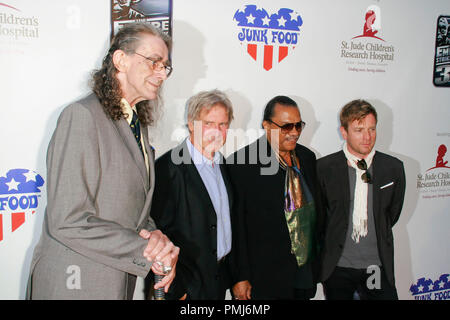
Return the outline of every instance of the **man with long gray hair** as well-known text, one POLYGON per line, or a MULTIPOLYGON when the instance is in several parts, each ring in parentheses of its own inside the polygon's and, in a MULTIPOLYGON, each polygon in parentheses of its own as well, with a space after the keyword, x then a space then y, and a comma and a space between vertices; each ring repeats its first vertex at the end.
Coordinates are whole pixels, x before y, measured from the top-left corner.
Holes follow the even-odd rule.
POLYGON ((218 151, 225 142, 229 125, 233 118, 232 104, 226 95, 218 90, 199 92, 187 101, 187 124, 190 136, 178 146, 166 153, 157 160, 155 165, 157 173, 154 198, 151 214, 157 225, 180 249, 180 255, 177 266, 177 275, 166 297, 170 299, 225 299, 226 291, 231 285, 230 255, 231 247, 231 227, 230 210, 232 206, 232 193, 229 180, 224 168, 222 155, 218 151))
POLYGON ((155 225, 149 215, 154 189, 155 174, 154 167, 154 152, 149 143, 147 127, 153 122, 155 108, 159 103, 159 89, 172 71, 169 59, 171 41, 169 37, 149 24, 136 23, 127 25, 117 32, 100 69, 93 74, 93 93, 65 108, 59 117, 56 129, 50 142, 47 155, 47 208, 40 241, 35 249, 31 267, 27 296, 33 299, 132 299, 137 276, 146 277, 150 270, 161 275, 172 269, 154 288, 164 287, 166 291, 173 280, 179 249, 155 225))

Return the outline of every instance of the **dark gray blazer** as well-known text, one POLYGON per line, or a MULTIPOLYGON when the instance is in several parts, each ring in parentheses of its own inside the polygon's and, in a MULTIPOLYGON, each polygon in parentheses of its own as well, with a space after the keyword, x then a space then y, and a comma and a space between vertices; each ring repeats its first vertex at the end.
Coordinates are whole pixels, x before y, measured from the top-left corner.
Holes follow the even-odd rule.
MULTIPOLYGON (((324 157, 317 161, 317 174, 319 182, 320 205, 323 216, 323 222, 321 226, 322 243, 321 274, 320 278, 323 282, 330 276, 337 264, 342 252, 346 237, 349 221, 350 207, 349 209, 350 196, 347 160, 342 150, 324 157)), ((377 151, 374 156, 372 163, 373 177, 373 211, 379 256, 389 282, 395 286, 394 273, 394 249, 392 228, 399 218, 403 204, 405 192, 405 174, 403 164, 399 159, 377 151)))
MULTIPOLYGON (((178 299, 186 293, 189 300, 213 300, 222 299, 226 289, 221 287, 223 282, 231 287, 231 279, 218 280, 219 266, 217 262, 217 215, 205 185, 192 159, 185 141, 156 160, 156 170, 158 174, 156 178, 155 191, 151 214, 159 229, 170 238, 176 246, 180 247, 180 253, 177 264, 177 274, 165 298, 172 299, 178 299)), ((219 164, 227 192, 230 210, 233 205, 233 194, 230 182, 224 164, 219 164)), ((230 254, 226 261, 229 262, 230 254)))
POLYGON ((155 229, 155 224, 149 215, 154 187, 154 154, 149 144, 147 128, 143 127, 142 131, 149 160, 149 171, 148 173, 140 150, 126 120, 113 121, 107 116, 95 95, 91 95, 66 107, 61 114, 49 145, 47 156, 47 208, 40 241, 35 249, 32 261, 27 296, 35 299, 131 299, 134 291, 136 276, 145 277, 152 266, 142 255, 148 242, 137 234, 143 228, 151 231, 155 229))

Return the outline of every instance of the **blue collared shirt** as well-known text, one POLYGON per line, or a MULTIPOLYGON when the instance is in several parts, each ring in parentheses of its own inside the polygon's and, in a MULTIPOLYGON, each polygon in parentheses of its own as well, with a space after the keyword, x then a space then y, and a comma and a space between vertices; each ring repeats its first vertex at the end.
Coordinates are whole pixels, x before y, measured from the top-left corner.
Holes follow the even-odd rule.
POLYGON ((221 155, 217 151, 212 161, 203 156, 201 152, 197 150, 191 142, 189 138, 187 138, 187 145, 192 160, 198 171, 207 190, 217 216, 217 260, 219 260, 230 252, 231 248, 231 229, 230 214, 229 201, 227 192, 220 168, 221 155))

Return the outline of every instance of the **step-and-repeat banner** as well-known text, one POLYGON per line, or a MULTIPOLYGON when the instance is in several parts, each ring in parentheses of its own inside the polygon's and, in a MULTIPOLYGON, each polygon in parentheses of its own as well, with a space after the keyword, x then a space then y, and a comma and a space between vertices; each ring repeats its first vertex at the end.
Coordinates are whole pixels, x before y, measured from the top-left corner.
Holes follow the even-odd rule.
MULTIPOLYGON (((235 115, 223 153, 227 155, 259 137, 262 112, 266 102, 276 95, 288 95, 299 104, 303 119, 307 124, 299 142, 314 150, 318 158, 340 149, 343 141, 339 133, 338 111, 346 102, 363 97, 374 105, 379 115, 376 149, 390 154, 404 161, 407 179, 406 199, 400 220, 394 228, 396 281, 400 299, 450 299, 450 252, 449 248, 450 200, 450 2, 446 0, 315 0, 252 0, 190 0, 103 0, 95 1, 73 0, 2 0, 0 4, 0 128, 1 146, 0 169, 0 299, 24 299, 32 251, 40 236, 46 201, 46 150, 59 114, 65 106, 88 93, 91 71, 98 68, 109 45, 111 33, 130 20, 145 20, 158 26, 173 36, 174 44, 172 56, 174 71, 164 86, 164 108, 151 138, 158 156, 178 144, 186 135, 184 112, 186 99, 199 91, 217 88, 226 92, 234 105, 235 115)), ((315 299, 323 299, 323 294, 320 288, 315 299)))

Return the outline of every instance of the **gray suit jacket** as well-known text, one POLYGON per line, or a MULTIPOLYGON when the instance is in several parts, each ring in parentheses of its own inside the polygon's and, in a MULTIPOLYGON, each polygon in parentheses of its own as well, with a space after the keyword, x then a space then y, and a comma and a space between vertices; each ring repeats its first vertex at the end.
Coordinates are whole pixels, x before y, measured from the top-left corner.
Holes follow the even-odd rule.
POLYGON ((126 120, 113 121, 107 116, 95 95, 91 95, 65 108, 61 114, 49 145, 47 156, 47 205, 41 238, 34 252, 27 292, 28 297, 34 299, 131 299, 134 291, 136 276, 145 277, 152 266, 142 255, 148 242, 137 235, 141 229, 153 230, 157 228, 149 215, 154 187, 154 153, 149 144, 147 128, 143 127, 144 143, 149 156, 149 172, 147 172, 143 157, 126 120))

